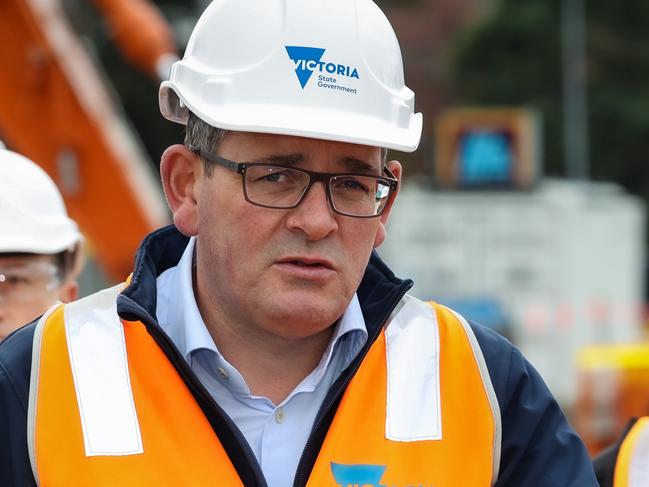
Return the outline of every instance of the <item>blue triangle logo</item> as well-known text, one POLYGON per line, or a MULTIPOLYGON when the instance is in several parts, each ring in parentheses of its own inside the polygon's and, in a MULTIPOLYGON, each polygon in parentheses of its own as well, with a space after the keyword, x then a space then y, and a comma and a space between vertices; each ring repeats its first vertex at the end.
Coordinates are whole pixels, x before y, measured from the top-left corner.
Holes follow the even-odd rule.
POLYGON ((325 51, 325 49, 309 47, 295 46, 285 46, 289 57, 296 65, 295 71, 302 88, 303 90, 313 73, 313 69, 307 68, 307 63, 312 62, 319 62, 325 51))

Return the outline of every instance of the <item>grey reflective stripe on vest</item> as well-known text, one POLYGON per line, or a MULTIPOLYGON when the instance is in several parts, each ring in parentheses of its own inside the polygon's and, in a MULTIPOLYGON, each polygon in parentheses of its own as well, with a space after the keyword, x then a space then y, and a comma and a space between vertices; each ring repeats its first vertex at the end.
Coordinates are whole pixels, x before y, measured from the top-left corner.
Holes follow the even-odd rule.
POLYGON ((628 487, 645 487, 649 485, 649 422, 638 432, 631 456, 629 464, 628 487))
POLYGON ((35 453, 35 415, 37 403, 37 396, 40 367, 40 353, 41 349, 43 328, 46 321, 49 317, 61 304, 60 303, 50 308, 40 319, 36 325, 33 339, 31 367, 28 405, 27 426, 27 440, 29 457, 33 475, 37 485, 40 485, 36 464, 35 453))
MULTIPOLYGON (((118 285, 64 306, 65 330, 71 367, 81 421, 86 456, 109 456, 138 454, 143 452, 142 440, 130 382, 123 325, 116 312, 116 299, 123 285, 118 285)), ((38 376, 32 381, 30 396, 35 395, 35 385, 38 381, 38 376)), ((40 340, 42 330, 34 335, 40 340)), ((39 326, 45 324, 43 319, 39 326)))
POLYGON ((387 388, 385 437, 390 440, 405 442, 442 439, 441 409, 439 367, 439 330, 434 310, 428 305, 406 294, 386 329, 387 388))
POLYGON ((480 372, 484 387, 488 397, 494 421, 493 469, 492 480, 492 485, 497 481, 498 477, 501 457, 502 435, 502 425, 501 414, 497 398, 484 357, 476 337, 471 327, 464 317, 452 310, 450 310, 458 319, 464 328, 471 345, 480 372))

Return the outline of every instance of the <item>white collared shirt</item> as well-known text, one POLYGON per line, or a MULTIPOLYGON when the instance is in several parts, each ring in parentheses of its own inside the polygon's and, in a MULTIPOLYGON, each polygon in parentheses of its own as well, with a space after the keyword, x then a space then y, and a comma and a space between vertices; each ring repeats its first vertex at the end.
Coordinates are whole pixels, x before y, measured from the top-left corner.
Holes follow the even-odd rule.
POLYGON ((367 341, 367 330, 356 294, 341 319, 336 323, 334 333, 317 367, 277 406, 267 398, 253 395, 241 374, 224 359, 213 340, 200 314, 193 291, 192 280, 192 265, 195 239, 191 238, 178 265, 163 272, 157 279, 157 320, 185 358, 194 372, 215 400, 234 422, 247 440, 261 467, 269 487, 284 487, 292 485, 297 466, 319 408, 331 385, 345 368, 351 363, 367 341))

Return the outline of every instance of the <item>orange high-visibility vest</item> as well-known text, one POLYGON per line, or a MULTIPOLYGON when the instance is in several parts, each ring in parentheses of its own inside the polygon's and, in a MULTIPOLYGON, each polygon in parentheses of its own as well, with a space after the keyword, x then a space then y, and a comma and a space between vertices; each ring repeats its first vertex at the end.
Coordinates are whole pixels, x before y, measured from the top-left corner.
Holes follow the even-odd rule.
MULTIPOLYGON (((40 486, 239 486, 243 485, 222 445, 180 375, 140 322, 119 321, 114 303, 121 287, 115 287, 81 300, 53 308, 40 320, 35 332, 28 418, 28 443, 33 472, 40 486)), ((466 320, 447 309, 406 296, 398 305, 384 330, 373 344, 344 393, 307 482, 308 487, 341 486, 490 487, 497 479, 500 457, 501 430, 499 409, 482 353, 466 320)))
POLYGON ((620 447, 615 467, 614 480, 613 487, 646 487, 649 483, 649 417, 644 417, 637 420, 624 439, 620 447))

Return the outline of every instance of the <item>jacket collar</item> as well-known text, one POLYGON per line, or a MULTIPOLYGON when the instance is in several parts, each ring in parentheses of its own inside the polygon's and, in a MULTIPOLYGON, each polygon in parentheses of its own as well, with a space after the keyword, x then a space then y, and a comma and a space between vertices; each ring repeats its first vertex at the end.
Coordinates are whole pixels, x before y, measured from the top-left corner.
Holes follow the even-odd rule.
MULTIPOLYGON (((148 325, 157 326, 156 312, 156 279, 160 274, 178 263, 190 239, 182 234, 172 225, 160 229, 150 234, 142 241, 136 257, 135 266, 129 286, 119 295, 117 302, 117 312, 123 320, 141 321, 148 325)), ((392 309, 396 303, 412 286, 412 281, 398 279, 383 262, 376 252, 372 252, 366 271, 357 292, 364 318, 370 335, 377 326, 382 326, 381 319, 388 309, 392 309)))

